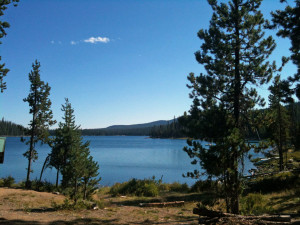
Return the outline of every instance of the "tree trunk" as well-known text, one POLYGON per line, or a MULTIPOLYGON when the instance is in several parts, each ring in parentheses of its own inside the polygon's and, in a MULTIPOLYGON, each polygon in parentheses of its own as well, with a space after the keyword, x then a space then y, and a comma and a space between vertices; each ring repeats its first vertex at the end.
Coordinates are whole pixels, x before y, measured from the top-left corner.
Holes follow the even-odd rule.
POLYGON ((41 183, 43 173, 45 169, 47 166, 48 161, 49 161, 50 156, 49 153, 45 160, 40 174, 40 178, 39 180, 41 183))
POLYGON ((59 166, 57 170, 56 181, 56 190, 58 187, 59 173, 60 169, 59 171, 59 166))
POLYGON ((77 178, 75 181, 74 195, 75 204, 76 202, 77 204, 77 189, 78 187, 77 182, 77 178))
POLYGON ((36 111, 37 101, 37 90, 35 87, 35 95, 33 108, 32 123, 32 127, 30 141, 29 157, 28 161, 27 176, 25 186, 28 189, 32 188, 31 187, 30 176, 31 170, 32 156, 34 148, 34 143, 35 129, 36 117, 37 109, 36 111))
POLYGON ((279 161, 279 170, 282 171, 283 171, 283 140, 282 129, 283 131, 282 126, 282 119, 280 105, 279 103, 278 108, 278 113, 279 129, 279 141, 278 145, 279 161))
POLYGON ((83 196, 84 200, 86 200, 87 192, 87 182, 85 179, 84 184, 84 198, 83 196))
POLYGON ((27 176, 25 185, 26 189, 30 189, 31 187, 30 177, 31 169, 32 157, 34 146, 33 140, 34 138, 34 132, 35 126, 34 122, 36 121, 33 121, 32 130, 30 139, 30 143, 29 156, 28 161, 27 176))
MULTIPOLYGON (((238 0, 234 0, 235 10, 236 19, 235 20, 235 54, 234 52, 235 57, 234 88, 234 102, 233 104, 234 110, 235 128, 240 129, 240 102, 241 88, 240 65, 240 30, 239 26, 240 22, 239 13, 239 9, 238 0)), ((239 214, 239 198, 238 165, 238 146, 234 145, 232 149, 231 167, 233 171, 231 175, 230 174, 232 184, 231 185, 231 212, 235 214, 239 214)))

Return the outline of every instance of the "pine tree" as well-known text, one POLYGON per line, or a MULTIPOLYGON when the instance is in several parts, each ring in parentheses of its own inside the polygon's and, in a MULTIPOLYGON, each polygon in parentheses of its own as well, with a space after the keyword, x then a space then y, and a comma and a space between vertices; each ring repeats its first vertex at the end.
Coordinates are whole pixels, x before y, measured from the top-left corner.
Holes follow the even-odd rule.
POLYGON ((188 77, 192 91, 190 95, 194 100, 191 110, 192 118, 198 117, 200 122, 206 124, 204 129, 192 125, 192 129, 202 133, 193 133, 192 138, 213 139, 214 144, 207 149, 202 146, 196 141, 188 141, 190 148, 184 148, 195 164, 198 158, 202 167, 209 175, 222 177, 225 189, 224 191, 226 199, 227 211, 234 213, 239 213, 240 174, 238 161, 243 159, 243 155, 251 149, 245 139, 246 130, 251 125, 247 114, 257 104, 263 105, 264 101, 260 97, 254 87, 267 83, 271 78, 275 65, 265 61, 276 46, 271 36, 265 39, 263 31, 264 19, 259 9, 262 0, 232 0, 227 3, 219 3, 215 0, 207 0, 212 7, 213 13, 208 30, 201 29, 198 33, 198 37, 202 40, 201 50, 195 53, 197 61, 204 66, 206 73, 196 77, 192 72, 188 77), (217 169, 209 164, 209 160, 217 165, 217 169))
POLYGON ((27 98, 22 101, 28 102, 30 108, 29 113, 32 114, 32 119, 30 122, 27 134, 30 137, 28 141, 24 142, 29 146, 29 150, 24 153, 24 155, 28 160, 28 164, 26 182, 26 187, 30 189, 30 173, 32 172, 31 167, 32 161, 34 162, 38 158, 38 154, 36 148, 36 143, 39 142, 42 144, 49 142, 49 127, 56 123, 56 122, 53 118, 51 107, 51 102, 49 98, 50 92, 50 87, 47 82, 46 85, 40 78, 40 63, 36 60, 34 64, 32 65, 33 69, 29 74, 29 79, 31 84, 30 88, 30 92, 27 98))
POLYGON ((62 186, 64 189, 69 188, 72 190, 70 194, 75 201, 81 197, 86 198, 93 189, 100 179, 97 179, 99 166, 97 162, 93 161, 93 159, 90 155, 89 146, 89 142, 83 142, 80 131, 80 127, 75 124, 74 110, 71 105, 71 104, 67 98, 65 104, 61 106, 64 113, 63 122, 59 123, 59 128, 56 130, 51 154, 50 155, 50 166, 51 166, 57 169, 56 185, 58 185, 58 177, 60 172, 62 175, 62 186), (83 193, 79 192, 81 187, 83 193))
MULTIPOLYGON (((291 41, 291 48, 290 46, 291 56, 292 61, 298 68, 296 73, 288 78, 291 83, 295 83, 296 81, 296 86, 293 90, 295 91, 296 96, 300 99, 300 51, 300 0, 294 0, 295 5, 287 5, 284 10, 277 10, 274 12, 272 12, 272 20, 273 24, 269 27, 273 28, 279 28, 277 35, 284 38, 289 38, 291 41)), ((294 120, 293 127, 292 139, 295 145, 296 149, 298 149, 300 145, 299 142, 299 123, 296 123, 294 116, 295 109, 291 109, 292 113, 292 119, 294 120)), ((282 2, 288 2, 283 0, 279 0, 282 2)), ((293 108, 295 105, 290 107, 293 108)))
POLYGON ((82 193, 80 193, 80 188, 82 185, 82 179, 84 175, 87 164, 86 160, 88 156, 88 150, 89 144, 88 142, 82 143, 82 138, 79 136, 73 138, 73 141, 71 149, 70 156, 67 160, 67 161, 62 170, 63 179, 62 180, 62 184, 64 188, 68 187, 72 189, 71 190, 70 196, 75 200, 75 203, 79 198, 83 198, 82 193))
POLYGON ((269 87, 271 94, 269 95, 270 109, 267 115, 268 120, 269 124, 268 124, 272 137, 270 138, 274 141, 279 153, 279 170, 282 171, 284 167, 283 160, 283 153, 287 151, 287 146, 289 139, 289 122, 290 120, 287 109, 281 105, 284 104, 289 103, 293 101, 292 97, 291 99, 292 92, 289 86, 289 81, 280 81, 280 77, 279 75, 274 78, 273 85, 269 87))
MULTIPOLYGON (((0 89, 2 93, 6 88, 6 84, 3 80, 3 79, 7 74, 9 71, 9 69, 5 68, 5 64, 2 64, 0 63, 0 89)), ((0 3, 0 17, 4 15, 4 11, 8 8, 6 7, 13 2, 15 7, 19 1, 20 0, 1 0, 0 3)), ((10 27, 10 24, 8 22, 4 21, 0 21, 0 39, 7 35, 6 31, 5 30, 10 27)), ((1 55, 0 57, 0 61, 1 61, 1 55)), ((1 44, 2 44, 1 40, 0 43, 1 44)))
MULTIPOLYGON (((284 10, 276 10, 276 12, 272 12, 272 20, 273 24, 272 24, 271 28, 275 28, 279 26, 280 30, 276 34, 281 37, 286 38, 286 37, 290 39, 292 45, 290 49, 291 53, 291 58, 293 62, 298 68, 298 70, 296 74, 295 73, 295 77, 298 81, 300 78, 300 19, 299 21, 300 15, 300 0, 295 0, 295 5, 293 6, 288 5, 284 10)), ((298 85, 298 92, 298 97, 300 97, 300 85, 298 85)), ((285 0, 281 0, 281 2, 286 2, 285 0)))
POLYGON ((65 101, 65 105, 62 105, 62 110, 64 113, 63 122, 59 122, 59 128, 55 130, 55 135, 52 144, 52 150, 50 156, 50 166, 55 168, 57 170, 56 185, 58 187, 58 183, 59 175, 62 171, 63 168, 66 164, 69 157, 70 157, 73 140, 74 137, 78 138, 79 134, 79 126, 75 126, 75 119, 74 112, 68 99, 66 97, 65 101))

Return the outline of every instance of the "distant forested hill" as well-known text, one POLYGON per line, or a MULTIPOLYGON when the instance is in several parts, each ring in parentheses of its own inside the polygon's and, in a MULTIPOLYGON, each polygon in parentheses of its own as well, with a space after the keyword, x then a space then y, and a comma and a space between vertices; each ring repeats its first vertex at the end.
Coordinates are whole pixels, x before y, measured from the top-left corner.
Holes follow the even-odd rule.
POLYGON ((85 136, 112 136, 117 135, 136 136, 148 136, 151 128, 145 127, 147 128, 122 128, 124 129, 110 128, 92 129, 85 129, 81 130, 82 135, 85 136))
POLYGON ((22 126, 9 121, 4 120, 4 118, 2 118, 2 120, 0 122, 0 135, 3 136, 20 136, 24 135, 24 130, 26 129, 22 126))
POLYGON ((118 135, 139 136, 149 136, 151 131, 154 126, 162 126, 166 125, 171 121, 163 120, 158 120, 160 121, 156 121, 148 123, 141 124, 127 125, 116 125, 110 126, 106 128, 92 129, 83 129, 82 131, 82 135, 89 136, 107 136, 118 135))
POLYGON ((115 129, 113 130, 119 129, 123 130, 132 129, 136 129, 147 128, 156 126, 165 125, 169 123, 171 121, 165 120, 158 120, 160 121, 156 121, 147 123, 140 124, 128 125, 116 125, 110 126, 104 129, 115 129))

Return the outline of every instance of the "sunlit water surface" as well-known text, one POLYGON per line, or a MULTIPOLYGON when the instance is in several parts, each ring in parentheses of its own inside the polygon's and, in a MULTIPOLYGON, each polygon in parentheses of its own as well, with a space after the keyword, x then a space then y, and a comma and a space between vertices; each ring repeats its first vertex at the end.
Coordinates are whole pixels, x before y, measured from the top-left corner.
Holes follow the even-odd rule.
MULTIPOLYGON (((99 174, 101 178, 100 184, 107 186, 113 185, 114 183, 127 181, 132 178, 150 178, 154 176, 158 179, 162 178, 163 182, 170 183, 175 181, 191 185, 196 181, 189 178, 184 178, 182 174, 199 168, 199 165, 190 165, 191 160, 188 156, 182 149, 186 144, 186 140, 162 139, 152 139, 142 136, 85 136, 83 141, 90 141, 90 150, 91 154, 100 165, 99 174)), ((18 183, 26 178, 26 170, 28 162, 23 153, 29 148, 25 144, 21 142, 19 137, 8 137, 6 140, 6 146, 4 164, 0 164, 0 177, 13 176, 18 183)), ((31 175, 32 180, 38 177, 46 157, 51 150, 49 146, 45 145, 37 145, 38 155, 38 160, 33 163, 33 172, 31 175)), ((43 179, 54 183, 56 176, 56 169, 47 169, 43 175, 43 179)), ((245 167, 250 167, 249 162, 245 167)))

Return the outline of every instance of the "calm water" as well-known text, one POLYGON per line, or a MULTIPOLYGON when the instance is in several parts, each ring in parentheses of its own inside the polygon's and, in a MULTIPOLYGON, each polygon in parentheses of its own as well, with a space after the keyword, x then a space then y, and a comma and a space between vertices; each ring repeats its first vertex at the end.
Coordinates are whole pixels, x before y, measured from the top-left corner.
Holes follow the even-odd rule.
MULTIPOLYGON (((91 154, 100 166, 99 173, 101 178, 100 185, 112 185, 117 182, 122 182, 127 181, 132 178, 137 178, 141 179, 155 176, 158 180, 163 175, 163 182, 169 183, 177 181, 181 183, 193 184, 195 180, 188 178, 183 178, 182 174, 195 169, 199 169, 199 165, 190 165, 191 160, 188 156, 182 149, 186 144, 186 140, 157 139, 153 139, 139 136, 135 137, 127 136, 86 136, 83 141, 90 141, 90 150, 91 154)), ((25 144, 20 142, 20 138, 16 137, 8 137, 6 140, 6 146, 4 164, 0 164, 0 177, 5 177, 9 175, 13 176, 18 183, 26 178, 27 159, 22 156, 28 147, 25 144)), ((50 148, 46 145, 41 146, 37 146, 39 159, 33 163, 33 172, 31 179, 39 177, 40 172, 47 154, 50 152, 50 148)), ((55 182, 56 174, 56 169, 47 169, 43 176, 43 180, 55 182)))
MULTIPOLYGON (((83 141, 90 141, 90 148, 91 154, 94 158, 99 163, 100 167, 99 173, 101 178, 100 184, 105 185, 112 185, 116 182, 120 182, 127 181, 132 178, 148 178, 155 176, 158 180, 163 175, 163 182, 172 182, 176 181, 191 184, 195 181, 189 178, 183 178, 182 174, 195 169, 197 167, 190 164, 190 160, 186 153, 182 150, 186 144, 186 140, 155 139, 151 139, 146 137, 116 136, 86 136, 83 141)), ((17 182, 25 179, 26 175, 26 170, 28 162, 23 155, 27 148, 25 144, 20 142, 20 138, 16 137, 8 137, 6 141, 6 146, 4 164, 0 164, 0 177, 4 177, 10 175, 14 177, 17 182)), ((37 148, 39 156, 38 160, 33 163, 33 173, 31 176, 32 179, 38 177, 45 159, 50 150, 47 145, 39 146, 38 144, 37 148)), ((56 169, 47 169, 43 176, 43 180, 55 182, 56 173, 56 169)))

